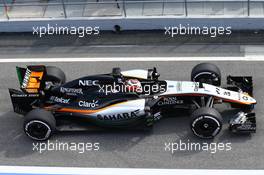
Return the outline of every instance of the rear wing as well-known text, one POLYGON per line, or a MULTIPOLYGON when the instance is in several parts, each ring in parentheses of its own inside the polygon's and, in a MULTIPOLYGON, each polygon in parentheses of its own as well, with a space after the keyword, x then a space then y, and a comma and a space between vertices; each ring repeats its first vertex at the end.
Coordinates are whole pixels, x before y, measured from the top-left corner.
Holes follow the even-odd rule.
POLYGON ((33 66, 27 66, 27 68, 16 67, 17 74, 20 86, 20 88, 23 92, 31 94, 35 94, 40 93, 41 90, 43 90, 45 81, 43 81, 46 75, 46 70, 45 66, 41 65, 35 65, 33 66))

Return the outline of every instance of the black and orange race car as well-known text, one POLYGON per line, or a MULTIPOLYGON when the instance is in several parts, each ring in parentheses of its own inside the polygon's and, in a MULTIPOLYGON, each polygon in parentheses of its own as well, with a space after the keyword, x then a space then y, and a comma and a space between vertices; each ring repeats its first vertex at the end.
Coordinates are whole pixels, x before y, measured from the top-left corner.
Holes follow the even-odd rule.
POLYGON ((112 127, 116 128, 140 126, 149 128, 162 117, 162 112, 168 109, 174 109, 181 108, 193 110, 190 121, 190 125, 191 129, 195 135, 201 138, 213 138, 221 131, 223 123, 221 115, 214 107, 215 104, 224 103, 229 103, 231 107, 242 109, 230 121, 230 130, 233 132, 256 132, 256 124, 255 113, 252 111, 257 101, 252 97, 253 93, 253 85, 251 77, 239 76, 228 76, 227 81, 228 87, 224 88, 220 87, 221 83, 221 74, 218 67, 209 63, 202 63, 197 65, 192 69, 190 81, 181 81, 159 80, 159 74, 155 68, 147 70, 135 70, 121 71, 120 68, 114 68, 111 73, 98 75, 86 76, 67 82, 64 72, 57 67, 40 65, 32 65, 25 68, 17 67, 17 72, 21 90, 9 89, 14 111, 25 116, 24 125, 24 131, 31 138, 37 140, 46 140, 56 131, 60 130, 60 126, 77 121, 103 127, 112 127))

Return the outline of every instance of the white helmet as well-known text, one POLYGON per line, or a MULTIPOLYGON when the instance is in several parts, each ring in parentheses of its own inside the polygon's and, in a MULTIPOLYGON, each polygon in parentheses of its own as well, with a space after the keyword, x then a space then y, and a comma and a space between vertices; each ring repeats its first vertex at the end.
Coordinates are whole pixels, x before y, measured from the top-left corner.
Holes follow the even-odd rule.
POLYGON ((127 91, 130 92, 134 92, 141 93, 142 91, 142 86, 139 80, 137 79, 129 79, 125 81, 125 86, 127 91))

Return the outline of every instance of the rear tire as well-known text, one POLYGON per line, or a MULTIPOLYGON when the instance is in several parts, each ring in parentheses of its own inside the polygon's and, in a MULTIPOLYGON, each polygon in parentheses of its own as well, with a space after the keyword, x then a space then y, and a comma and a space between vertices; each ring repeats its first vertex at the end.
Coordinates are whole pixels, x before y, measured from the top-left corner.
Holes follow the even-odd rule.
POLYGON ((210 139, 215 137, 215 136, 219 134, 222 128, 222 117, 221 115, 216 109, 208 107, 203 107, 194 111, 191 116, 191 121, 190 123, 192 132, 197 136, 200 138, 210 139))
POLYGON ((191 76, 191 81, 204 83, 211 84, 216 86, 220 86, 221 84, 221 72, 219 68, 215 65, 210 63, 202 63, 197 65, 192 69, 191 76))
POLYGON ((53 66, 47 66, 46 69, 47 74, 46 77, 46 81, 50 81, 54 84, 59 85, 64 84, 66 82, 66 78, 65 74, 60 68, 53 66))
POLYGON ((51 112, 43 110, 44 109, 34 109, 28 113, 25 117, 24 124, 24 131, 28 137, 29 137, 34 140, 41 141, 43 141, 49 139, 50 137, 54 132, 56 128, 56 122, 54 117, 51 112))

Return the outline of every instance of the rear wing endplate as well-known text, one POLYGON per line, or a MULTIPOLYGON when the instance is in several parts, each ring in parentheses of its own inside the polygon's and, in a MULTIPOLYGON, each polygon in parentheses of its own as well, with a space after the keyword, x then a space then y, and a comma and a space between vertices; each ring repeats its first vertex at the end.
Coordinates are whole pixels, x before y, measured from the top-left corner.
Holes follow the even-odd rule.
POLYGON ((46 70, 45 66, 39 65, 35 65, 33 66, 27 66, 27 68, 16 67, 17 74, 21 90, 26 93, 40 93, 40 90, 43 90, 44 85, 44 81, 43 80, 46 74, 46 70))

